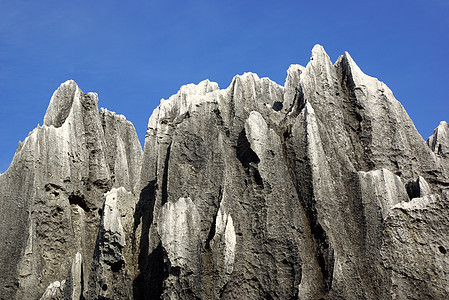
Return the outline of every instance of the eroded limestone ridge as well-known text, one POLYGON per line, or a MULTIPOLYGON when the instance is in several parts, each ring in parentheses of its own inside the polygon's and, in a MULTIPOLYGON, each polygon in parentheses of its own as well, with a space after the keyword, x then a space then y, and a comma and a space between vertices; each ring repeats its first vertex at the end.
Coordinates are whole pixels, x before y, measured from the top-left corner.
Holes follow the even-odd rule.
MULTIPOLYGON (((10 167, 4 174, 0 175, 0 252, 2 257, 0 264, 0 299, 38 299, 50 283, 63 281, 68 277, 65 287, 72 289, 68 283, 72 282, 84 292, 87 283, 101 217, 103 204, 103 194, 114 187, 122 187, 132 192, 140 173, 142 150, 133 125, 123 117, 103 109, 99 112, 97 95, 93 93, 84 94, 74 81, 67 81, 61 85, 52 97, 42 125, 33 130, 25 140, 20 143, 10 167), (69 274, 75 261, 83 271, 75 277, 82 283, 73 282, 73 277, 69 274)), ((54 289, 61 284, 53 284, 54 289)))
POLYGON ((448 167, 449 127, 444 121, 425 143, 402 106, 385 84, 364 74, 347 52, 332 63, 322 47, 317 45, 307 66, 290 65, 284 86, 252 73, 234 77, 228 89, 219 89, 218 84, 205 80, 197 85, 189 84, 167 100, 162 100, 149 119, 143 154, 133 125, 123 117, 99 108, 96 93, 84 94, 73 81, 65 82, 53 95, 42 126, 35 129, 19 146, 10 168, 0 176, 0 252, 2 256, 0 263, 0 298, 12 299, 256 299, 445 299, 449 297, 449 268, 448 167))

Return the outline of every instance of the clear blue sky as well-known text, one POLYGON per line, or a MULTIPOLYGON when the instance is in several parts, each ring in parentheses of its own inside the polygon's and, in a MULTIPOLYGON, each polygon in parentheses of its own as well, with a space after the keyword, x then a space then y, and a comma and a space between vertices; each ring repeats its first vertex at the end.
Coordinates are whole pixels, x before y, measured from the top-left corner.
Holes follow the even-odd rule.
POLYGON ((182 84, 197 83, 206 78, 217 82, 221 88, 227 87, 234 75, 250 71, 269 77, 280 84, 284 83, 287 68, 291 63, 307 64, 312 47, 318 43, 324 46, 333 61, 345 51, 349 52, 364 72, 385 82, 405 107, 422 135, 427 138, 442 119, 448 119, 449 105, 449 0, 373 1, 247 1, 241 0, 207 1, 46 1, 0 0, 0 172, 4 172, 10 164, 18 142, 26 137, 42 120, 53 91, 66 79, 74 79, 84 92, 98 92, 101 106, 125 115, 136 127, 139 137, 143 141, 148 118, 161 99, 176 93, 182 84))

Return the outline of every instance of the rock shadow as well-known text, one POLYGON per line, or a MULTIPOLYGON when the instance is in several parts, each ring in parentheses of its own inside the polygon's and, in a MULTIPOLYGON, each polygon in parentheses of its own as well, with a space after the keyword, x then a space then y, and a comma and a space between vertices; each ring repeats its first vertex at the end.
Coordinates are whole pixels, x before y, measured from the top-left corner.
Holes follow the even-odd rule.
POLYGON ((139 274, 133 282, 133 289, 134 299, 160 299, 163 292, 163 283, 166 278, 166 273, 164 267, 164 253, 163 248, 160 242, 156 248, 148 255, 149 249, 149 234, 151 225, 153 221, 153 214, 156 198, 156 191, 157 187, 156 180, 152 180, 142 190, 136 208, 134 216, 134 232, 138 231, 141 222, 140 248, 135 250, 139 252, 138 263, 139 274))

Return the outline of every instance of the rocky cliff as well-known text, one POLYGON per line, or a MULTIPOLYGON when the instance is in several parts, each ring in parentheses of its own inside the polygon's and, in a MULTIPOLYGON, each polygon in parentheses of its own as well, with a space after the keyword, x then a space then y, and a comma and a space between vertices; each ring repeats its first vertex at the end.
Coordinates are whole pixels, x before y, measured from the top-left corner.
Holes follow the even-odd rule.
POLYGON ((447 299, 449 295, 449 219, 449 127, 443 121, 426 143, 419 134, 404 109, 385 84, 364 74, 346 52, 333 64, 321 46, 316 45, 308 66, 290 65, 284 86, 251 73, 235 77, 227 89, 219 89, 217 84, 209 81, 183 86, 178 93, 160 103, 150 116, 143 153, 133 125, 123 117, 98 107, 97 94, 84 94, 73 81, 66 82, 54 93, 43 122, 19 145, 10 168, 0 176, 0 299, 365 299, 447 299))

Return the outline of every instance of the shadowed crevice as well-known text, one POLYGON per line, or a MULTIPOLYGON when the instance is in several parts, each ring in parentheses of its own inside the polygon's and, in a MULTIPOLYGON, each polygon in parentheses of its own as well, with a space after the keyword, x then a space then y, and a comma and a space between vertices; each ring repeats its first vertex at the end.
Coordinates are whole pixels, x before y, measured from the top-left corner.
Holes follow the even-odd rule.
POLYGON ((134 217, 134 236, 137 236, 136 232, 141 224, 140 231, 141 229, 140 238, 140 248, 136 249, 135 241, 133 245, 133 251, 139 253, 138 262, 138 268, 140 273, 133 282, 133 289, 134 299, 148 299, 147 296, 151 288, 148 283, 149 277, 149 264, 150 256, 148 255, 149 247, 149 232, 151 224, 153 220, 153 213, 155 201, 156 180, 152 180, 141 191, 138 203, 137 202, 134 217))
POLYGON ((236 153, 237 151, 237 157, 241 163, 247 169, 250 165, 250 163, 256 163, 256 164, 260 162, 260 160, 256 153, 252 150, 249 142, 246 136, 246 134, 245 130, 242 130, 238 136, 236 153))
POLYGON ((70 205, 77 205, 82 208, 85 212, 89 212, 90 210, 84 197, 84 195, 82 195, 72 194, 74 193, 70 194, 68 198, 69 200, 70 205))
POLYGON ((257 168, 257 166, 260 160, 258 156, 251 148, 250 142, 248 141, 245 130, 242 130, 238 137, 236 151, 237 157, 246 171, 246 173, 252 177, 257 185, 264 189, 263 181, 261 176, 257 168))
POLYGON ((218 213, 220 206, 220 202, 222 201, 223 195, 223 188, 220 186, 218 198, 219 203, 217 207, 213 216, 213 218, 210 230, 209 231, 208 236, 205 242, 205 249, 208 250, 210 249, 210 244, 212 240, 215 235, 216 231, 216 221, 218 213))
POLYGON ((162 183, 162 201, 161 205, 164 205, 168 200, 168 177, 169 163, 171 147, 171 142, 170 144, 167 148, 166 156, 165 157, 163 174, 162 183))
MULTIPOLYGON (((313 245, 315 249, 315 259, 319 266, 319 270, 322 276, 322 282, 316 282, 318 288, 323 294, 327 294, 332 288, 333 271, 334 261, 334 251, 330 244, 329 238, 318 219, 318 213, 316 207, 316 200, 314 196, 314 191, 311 162, 308 158, 294 159, 302 156, 297 154, 305 150, 308 142, 304 139, 301 144, 297 144, 292 139, 292 129, 288 127, 283 130, 282 146, 285 163, 289 170, 290 176, 294 185, 298 199, 305 213, 310 230, 310 234, 313 239, 313 245)), ((300 271, 300 278, 299 283, 302 279, 302 271, 300 271)))

